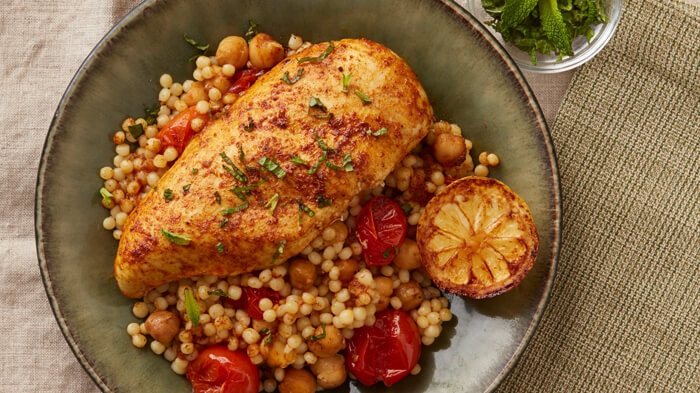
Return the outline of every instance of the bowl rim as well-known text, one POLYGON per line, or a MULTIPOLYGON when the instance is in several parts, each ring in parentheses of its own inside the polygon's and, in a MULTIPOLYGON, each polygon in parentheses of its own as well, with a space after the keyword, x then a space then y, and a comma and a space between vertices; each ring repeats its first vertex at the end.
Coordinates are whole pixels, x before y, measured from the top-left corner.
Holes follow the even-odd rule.
MULTIPOLYGON (((453 0, 429 0, 436 5, 448 9, 464 25, 480 34, 498 55, 499 59, 508 70, 506 77, 521 88, 527 99, 530 113, 539 129, 549 158, 549 165, 552 171, 554 212, 553 234, 549 272, 546 276, 542 295, 525 334, 509 360, 485 391, 485 393, 493 392, 511 371, 522 355, 541 319, 549 300, 558 263, 561 239, 561 188, 556 154, 546 120, 532 90, 514 60, 492 34, 473 16, 453 0)), ((118 36, 126 25, 148 8, 164 0, 144 0, 125 15, 98 41, 74 74, 59 102, 49 127, 42 149, 35 188, 34 223, 37 257, 42 280, 49 303, 60 330, 71 350, 83 368, 101 391, 107 393, 116 392, 105 381, 79 347, 60 308, 50 275, 44 250, 45 240, 42 215, 44 181, 48 164, 48 151, 53 142, 59 120, 72 96, 82 80, 86 75, 86 71, 108 45, 104 45, 118 36)))

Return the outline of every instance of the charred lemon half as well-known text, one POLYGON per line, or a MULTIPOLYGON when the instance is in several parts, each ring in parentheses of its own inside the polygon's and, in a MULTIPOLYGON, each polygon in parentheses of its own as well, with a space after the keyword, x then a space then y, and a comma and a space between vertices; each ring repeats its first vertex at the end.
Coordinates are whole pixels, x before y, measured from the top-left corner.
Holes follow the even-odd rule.
POLYGON ((474 177, 467 177, 454 182, 428 202, 417 227, 417 237, 422 263, 436 285, 444 290, 473 298, 491 297, 505 292, 519 284, 532 267, 537 255, 539 243, 537 232, 528 206, 519 196, 503 183, 494 179, 474 177))

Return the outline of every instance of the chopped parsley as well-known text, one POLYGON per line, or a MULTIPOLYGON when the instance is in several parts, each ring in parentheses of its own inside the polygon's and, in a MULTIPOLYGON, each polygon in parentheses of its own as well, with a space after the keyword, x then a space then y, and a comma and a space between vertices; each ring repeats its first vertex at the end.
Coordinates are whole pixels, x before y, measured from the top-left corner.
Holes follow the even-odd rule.
POLYGON ((320 148, 325 152, 334 152, 337 150, 329 148, 323 139, 321 139, 315 132, 314 137, 315 141, 316 140, 319 145, 320 148))
POLYGON ((334 170, 340 171, 344 169, 343 168, 339 166, 335 165, 328 160, 326 156, 325 162, 326 166, 331 169, 334 170))
POLYGON ((171 189, 168 188, 164 190, 164 197, 167 202, 171 201, 173 198, 173 193, 171 189))
POLYGON ((160 110, 160 104, 156 102, 153 106, 149 107, 145 105, 143 105, 144 109, 144 119, 148 125, 151 125, 155 123, 160 110))
POLYGON ((228 218, 224 218, 220 224, 219 227, 221 228, 225 227, 228 223, 228 218))
POLYGON ((193 174, 191 175, 195 175, 197 174, 199 169, 197 168, 193 168, 191 172, 193 174))
POLYGON ((304 70, 303 68, 300 68, 294 78, 290 80, 289 77, 289 73, 287 70, 284 75, 281 79, 283 81, 289 85, 291 85, 299 81, 301 78, 303 74, 304 70))
POLYGON ((273 160, 265 156, 264 156, 259 159, 258 163, 265 169, 269 171, 274 174, 277 178, 281 179, 285 177, 286 173, 283 168, 282 168, 273 160))
POLYGON ((216 244, 216 248, 219 253, 222 254, 225 252, 223 243, 220 242, 216 244))
POLYGON ((277 206, 280 197, 278 193, 276 193, 264 206, 265 208, 269 208, 270 214, 274 214, 274 212, 277 206))
POLYGON ((253 20, 249 20, 249 27, 246 33, 245 34, 245 39, 249 42, 254 36, 258 34, 257 28, 258 24, 254 21, 253 20))
POLYGON ((329 198, 324 197, 323 195, 320 195, 316 197, 317 206, 320 208, 326 207, 332 205, 333 200, 329 198))
POLYGON ((187 236, 180 235, 161 229, 161 233, 166 239, 175 244, 185 246, 189 245, 191 241, 192 240, 186 237, 187 236))
POLYGON ((225 152, 221 152, 220 154, 222 158, 225 162, 232 167, 225 166, 227 165, 222 165, 224 169, 228 172, 235 178, 243 183, 247 183, 248 179, 246 175, 240 170, 226 154, 225 152))
POLYGON ((353 168, 351 153, 345 153, 343 157, 342 164, 345 169, 346 172, 350 172, 354 170, 354 166, 353 168))
POLYGON ((249 203, 245 202, 241 204, 233 207, 227 208, 222 210, 222 214, 225 216, 242 211, 249 207, 249 203))
POLYGON ((185 194, 186 196, 189 191, 191 187, 191 184, 186 184, 188 185, 183 186, 183 197, 185 194))
POLYGON ((384 259, 388 259, 391 255, 393 250, 394 251, 396 251, 394 255, 398 255, 399 250, 398 249, 396 246, 391 246, 393 247, 383 252, 382 255, 384 259))
POLYGON ((349 90, 350 80, 352 76, 352 72, 351 72, 346 75, 344 73, 342 76, 342 90, 344 93, 348 93, 349 90))
POLYGON ((367 96, 367 95, 356 89, 355 88, 354 92, 363 102, 364 104, 368 104, 372 103, 372 99, 367 96))
POLYGON ((298 63, 300 64, 305 62, 318 63, 322 61, 324 59, 331 54, 334 49, 334 45, 333 45, 332 41, 328 41, 328 46, 324 52, 320 55, 317 57, 305 57, 298 59, 298 63))
POLYGON ((217 289, 212 290, 208 291, 209 296, 210 295, 222 297, 231 298, 231 296, 227 293, 222 290, 217 288, 217 289))
POLYGON ((270 263, 270 264, 274 264, 279 257, 284 251, 284 249, 286 242, 285 240, 281 240, 276 250, 270 263))
POLYGON ((366 134, 374 136, 379 136, 384 135, 388 133, 388 131, 386 127, 383 127, 376 131, 368 130, 366 130, 366 134))
POLYGON ((185 301, 185 305, 187 314, 194 327, 196 328, 199 322, 199 315, 200 313, 199 306, 196 300, 192 291, 189 287, 184 288, 185 301))
POLYGON ((326 324, 324 323, 321 324, 322 329, 322 333, 316 336, 310 336, 310 341, 316 341, 322 339, 326 337, 326 324))
POLYGON ((144 132, 143 126, 141 124, 137 123, 136 124, 130 125, 128 127, 129 133, 131 134, 133 138, 139 138, 144 132))
POLYGON ((217 190, 214 194, 216 203, 219 204, 221 204, 221 197, 219 192, 217 190))
POLYGON ((264 328, 259 331, 259 333, 260 335, 265 337, 263 341, 263 345, 268 345, 272 340, 272 333, 269 328, 264 328))
POLYGON ((293 154, 292 153, 290 161, 295 164, 309 166, 309 164, 308 162, 293 154))
POLYGON ((111 204, 112 200, 112 199, 114 196, 113 194, 109 192, 106 188, 102 187, 99 191, 105 204, 111 204))

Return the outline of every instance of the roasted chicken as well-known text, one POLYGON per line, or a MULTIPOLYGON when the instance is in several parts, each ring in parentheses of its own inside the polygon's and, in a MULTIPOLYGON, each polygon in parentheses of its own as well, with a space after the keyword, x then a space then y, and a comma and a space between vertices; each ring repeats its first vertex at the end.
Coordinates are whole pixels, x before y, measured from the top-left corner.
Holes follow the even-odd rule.
POLYGON ((387 47, 364 39, 346 39, 312 46, 284 60, 266 73, 218 119, 209 124, 187 147, 179 158, 129 216, 123 230, 114 267, 116 280, 125 296, 136 298, 159 285, 183 278, 201 275, 232 275, 265 268, 298 254, 326 227, 342 216, 352 198, 362 190, 379 185, 402 158, 426 135, 433 120, 433 112, 422 86, 408 65, 387 47))

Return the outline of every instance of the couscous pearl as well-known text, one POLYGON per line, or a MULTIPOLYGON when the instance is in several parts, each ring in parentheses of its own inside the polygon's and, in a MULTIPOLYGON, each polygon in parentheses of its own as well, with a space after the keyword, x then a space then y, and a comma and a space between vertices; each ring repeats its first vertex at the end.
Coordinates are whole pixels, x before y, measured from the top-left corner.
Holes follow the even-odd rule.
POLYGON ((116 226, 116 220, 111 216, 107 217, 103 220, 103 225, 104 229, 109 230, 113 230, 116 226))
POLYGON ((166 347, 160 342, 156 340, 153 340, 150 345, 151 350, 157 355, 161 355, 165 351, 166 347))
POLYGON ((194 352, 194 344, 192 343, 182 343, 180 346, 180 350, 183 354, 188 355, 194 352))
POLYGON ((354 317, 356 320, 363 321, 366 319, 367 315, 367 309, 363 307, 354 307, 353 310, 354 317))
POLYGON ((442 322, 450 321, 452 318, 452 314, 449 309, 445 309, 447 308, 440 310, 440 318, 442 322))
POLYGON ((132 343, 135 347, 139 348, 143 348, 147 344, 147 340, 145 336, 139 333, 139 334, 132 335, 132 343))
POLYGON ((140 333, 139 323, 129 323, 127 327, 127 333, 131 336, 135 335, 140 333))
POLYGON ((223 316, 224 314, 224 307, 220 304, 217 303, 209 307, 208 312, 211 318, 218 318, 223 316))
POLYGON ((153 159, 153 165, 158 168, 164 168, 167 166, 167 162, 168 162, 164 156, 160 154, 157 154, 153 159))
POLYGON ((412 370, 410 372, 411 375, 415 375, 419 374, 422 369, 420 365, 418 364, 416 364, 412 370))
POLYGON ((185 359, 176 358, 171 364, 171 368, 176 374, 181 375, 185 374, 188 363, 185 359))
POLYGON ((445 180, 443 173, 440 171, 434 171, 433 173, 432 171, 430 178, 431 182, 437 186, 444 184, 445 180))
POLYGON ((431 307, 432 311, 438 312, 443 308, 440 299, 434 299, 432 300, 431 301, 431 307))
POLYGON ((157 123, 158 128, 161 128, 165 127, 170 120, 169 116, 166 114, 162 114, 158 116, 156 121, 157 123))
MULTIPOLYGON (((176 103, 179 99, 178 98, 174 96, 170 96, 165 103, 169 108, 175 109, 175 105, 176 103)), ((177 116, 177 111, 172 113, 171 112, 171 117, 174 117, 176 114, 177 116)))
POLYGON ((173 161, 178 157, 178 153, 174 146, 168 146, 170 147, 166 148, 163 154, 164 158, 169 162, 173 161))
POLYGON ((499 157, 495 154, 491 153, 487 155, 487 161, 488 165, 492 166, 496 166, 499 165, 500 161, 499 157))
POLYGON ((354 333, 354 329, 348 328, 343 328, 342 331, 343 336, 347 339, 351 339, 353 337, 354 333))
POLYGON ((210 66, 211 62, 208 56, 199 56, 196 60, 196 66, 201 69, 206 68, 204 67, 210 66))
POLYGON ((222 72, 225 76, 230 77, 234 75, 236 70, 234 66, 231 64, 226 64, 222 66, 222 72))
POLYGON ((420 328, 425 329, 429 326, 430 326, 430 322, 428 320, 425 316, 418 316, 416 319, 416 323, 420 328))
POLYGON ((165 102, 169 100, 171 96, 171 92, 169 88, 163 88, 159 91, 158 98, 160 102, 165 102))
POLYGON ((474 172, 475 175, 480 177, 484 177, 488 176, 488 172, 489 172, 487 167, 481 164, 480 164, 475 167, 474 172))
POLYGON ((221 99, 222 95, 222 94, 220 90, 214 87, 213 87, 209 90, 208 95, 209 99, 212 101, 217 101, 221 99))
POLYGON ((335 259, 336 255, 336 253, 335 249, 331 246, 327 247, 326 247, 323 252, 323 258, 327 260, 330 260, 335 259))
POLYGON ((110 179, 110 180, 105 181, 104 185, 106 189, 110 192, 112 192, 116 189, 118 184, 116 180, 114 180, 110 179))
POLYGON ((263 381, 262 386, 262 390, 268 393, 271 393, 275 391, 277 387, 277 384, 275 380, 271 379, 267 379, 263 381))
POLYGON ((124 160, 120 163, 120 167, 124 173, 129 174, 132 172, 133 172, 134 166, 132 161, 130 160, 124 160))
POLYGON ((230 338, 229 338, 227 346, 229 350, 234 351, 238 350, 239 345, 239 341, 237 337, 232 337, 230 338))
POLYGON ((263 319, 267 322, 274 322, 277 318, 276 312, 274 310, 270 309, 263 311, 263 319))
POLYGON ((429 327, 425 329, 424 334, 427 337, 437 338, 440 334, 440 330, 439 326, 435 325, 430 325, 429 327))
POLYGON ((478 159, 479 163, 483 165, 488 165, 488 152, 484 151, 479 154, 478 159))
POLYGON ((423 336, 421 339, 422 344, 426 346, 432 345, 433 344, 435 339, 433 337, 423 336))
POLYGON ((323 257, 317 252, 313 251, 315 252, 311 252, 308 256, 309 261, 313 264, 315 265, 319 265, 323 261, 323 257))
POLYGON ((188 107, 188 105, 183 100, 179 100, 179 99, 174 103, 174 107, 178 112, 182 112, 185 111, 188 107))
POLYGON ((242 294, 242 289, 237 285, 231 285, 228 290, 228 294, 230 295, 231 299, 236 300, 240 299, 240 298, 242 294))
POLYGON ((291 349, 295 349, 299 347, 302 343, 302 339, 299 335, 295 334, 294 334, 287 339, 287 344, 291 349))
POLYGON ((164 88, 168 88, 173 84, 173 80, 171 76, 171 75, 167 74, 162 74, 159 79, 159 81, 160 85, 164 88))
POLYGON ((198 132, 203 128, 204 124, 204 120, 201 118, 196 118, 191 121, 191 127, 193 131, 198 132))
POLYGON ((179 83, 173 83, 170 87, 170 89, 171 95, 178 96, 180 96, 183 92, 183 86, 179 83))
POLYGON ((122 212, 119 212, 115 218, 116 224, 118 226, 123 226, 128 216, 126 213, 122 212))
POLYGON ((127 144, 120 144, 116 146, 115 149, 116 152, 119 156, 124 157, 128 156, 130 152, 130 146, 127 144))
POLYGON ((293 50, 297 50, 298 49, 302 46, 303 42, 303 41, 302 37, 298 36, 299 35, 291 34, 288 43, 288 47, 293 50))
POLYGON ((260 340, 260 336, 258 332, 251 328, 247 328, 243 331, 242 336, 243 340, 248 344, 253 344, 259 341, 260 340))
POLYGON ((177 351, 173 346, 166 348, 163 355, 165 359, 169 361, 173 361, 176 357, 177 355, 177 351))
POLYGON ((203 114, 207 114, 210 108, 209 102, 204 100, 200 101, 196 104, 196 109, 198 113, 203 114))
POLYGON ((114 173, 112 168, 107 166, 100 169, 100 176, 103 180, 107 180, 111 179, 114 173))
POLYGON ((338 316, 339 319, 341 323, 345 325, 349 325, 353 323, 354 321, 354 314, 352 309, 344 309, 338 316))
POLYGON ((163 297, 159 297, 155 299, 154 304, 157 310, 165 310, 167 309, 169 305, 167 300, 163 297))
POLYGON ((332 280, 328 282, 328 287, 330 291, 335 293, 341 290, 342 286, 342 284, 340 281, 336 280, 332 280))
POLYGON ((208 66, 201 69, 201 76, 205 79, 210 79, 214 76, 214 72, 212 68, 213 67, 208 66))
POLYGON ((414 213, 410 215, 407 220, 408 224, 413 226, 417 225, 420 219, 420 214, 418 213, 414 213))
POLYGON ((120 239, 122 232, 121 230, 114 230, 112 233, 114 238, 117 240, 121 240, 120 239))
POLYGON ((390 302, 391 306, 395 309, 401 309, 402 305, 402 303, 400 299, 397 297, 395 296, 391 298, 390 302))

